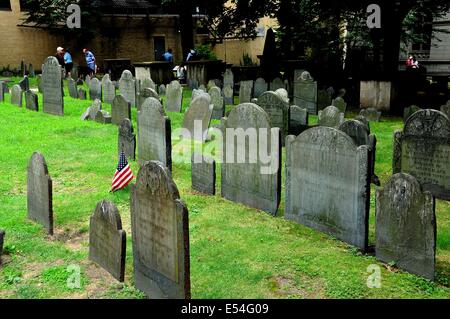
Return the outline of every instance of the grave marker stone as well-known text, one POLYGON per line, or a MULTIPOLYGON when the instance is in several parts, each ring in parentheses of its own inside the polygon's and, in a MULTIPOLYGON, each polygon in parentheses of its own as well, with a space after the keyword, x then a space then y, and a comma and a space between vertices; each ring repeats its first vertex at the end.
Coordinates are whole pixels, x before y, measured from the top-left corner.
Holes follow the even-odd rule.
POLYGON ((165 108, 167 112, 181 112, 182 108, 182 103, 183 89, 181 85, 178 81, 173 81, 167 86, 166 91, 166 103, 165 108))
POLYGON ((143 103, 147 98, 152 97, 158 100, 160 100, 160 98, 157 92, 151 88, 144 88, 142 89, 141 89, 137 97, 137 107, 139 111, 140 109, 140 108, 143 103))
POLYGON ((215 195, 216 169, 216 163, 214 159, 207 157, 205 157, 200 154, 194 153, 192 156, 192 161, 191 165, 192 173, 192 188, 197 191, 206 194, 211 195, 215 195))
POLYGON ((415 105, 411 105, 411 106, 405 108, 403 114, 403 120, 405 123, 408 118, 410 116, 416 112, 421 110, 421 108, 415 105))
POLYGON ((240 82, 239 97, 239 104, 248 103, 251 101, 253 88, 253 81, 251 80, 247 81, 242 81, 240 82))
POLYGON ((224 99, 224 103, 227 105, 233 105, 234 103, 234 94, 233 90, 230 86, 226 85, 223 90, 224 99))
POLYGON ((224 97, 223 99, 222 93, 219 87, 215 86, 214 86, 208 92, 210 96, 212 105, 213 105, 213 109, 212 118, 215 119, 220 119, 224 116, 225 106, 224 97))
POLYGON ((91 100, 95 100, 97 99, 101 100, 102 98, 102 85, 100 81, 100 80, 95 77, 93 78, 92 78, 89 84, 89 95, 91 100))
POLYGON ((160 96, 165 96, 166 92, 166 88, 164 84, 162 84, 159 86, 159 90, 158 91, 160 96))
POLYGON ((112 121, 111 116, 108 112, 103 110, 99 110, 96 115, 95 117, 95 121, 98 123, 103 124, 111 124, 112 121))
POLYGON ((300 107, 307 109, 309 114, 317 114, 317 83, 311 76, 309 72, 303 71, 299 77, 294 79, 294 104, 300 107))
POLYGON ((265 92, 258 98, 257 103, 269 116, 272 127, 276 127, 280 128, 282 142, 284 145, 284 140, 288 133, 289 125, 289 104, 277 93, 270 91, 265 92))
POLYGON ((112 117, 112 123, 117 125, 121 125, 120 124, 124 118, 132 119, 131 118, 131 103, 126 100, 122 95, 116 95, 113 100, 111 109, 112 117))
POLYGON ((309 122, 309 115, 307 110, 294 105, 289 107, 290 118, 289 119, 289 134, 297 136, 298 135, 308 128, 309 122))
POLYGON ((130 102, 132 106, 136 106, 135 95, 136 94, 135 81, 132 74, 129 70, 124 70, 119 81, 119 91, 122 96, 129 102, 130 102))
POLYGON ((360 115, 365 117, 368 121, 372 121, 379 122, 382 114, 381 111, 377 111, 376 109, 372 108, 366 108, 368 109, 363 109, 360 111, 360 115))
POLYGON ((440 109, 442 113, 444 113, 450 120, 450 104, 447 103, 446 105, 442 105, 440 109))
POLYGON ((338 96, 332 101, 332 105, 339 109, 339 111, 345 114, 346 110, 347 104, 343 98, 338 96))
POLYGON ((329 106, 323 110, 319 111, 318 120, 318 125, 323 126, 333 127, 336 128, 344 122, 344 113, 340 112, 339 109, 334 106, 329 106))
POLYGON ((328 91, 326 90, 319 90, 318 93, 317 100, 317 104, 318 110, 322 110, 327 107, 331 105, 332 105, 332 98, 328 91))
POLYGON ((48 113, 54 115, 64 115, 63 87, 61 74, 61 67, 58 61, 55 57, 51 56, 46 59, 43 65, 42 83, 43 97, 43 112, 48 113))
POLYGON ((26 91, 25 93, 26 107, 27 109, 38 112, 39 110, 38 99, 38 95, 31 91, 26 91))
POLYGON ((268 91, 268 86, 266 82, 263 78, 257 78, 254 85, 254 96, 255 98, 259 98, 264 92, 268 91))
POLYGON ((190 105, 184 116, 183 123, 183 128, 187 129, 190 133, 190 138, 203 142, 206 140, 213 110, 213 106, 209 97, 204 95, 200 95, 193 100, 190 105), (195 127, 200 123, 196 123, 196 121, 201 121, 201 127, 195 127))
POLYGON ((20 86, 16 84, 17 85, 13 85, 10 95, 11 97, 11 104, 21 107, 22 107, 23 103, 23 91, 20 86))
POLYGON ((78 91, 78 97, 80 100, 84 100, 88 99, 86 97, 87 93, 86 95, 86 90, 85 90, 81 88, 79 88, 78 91))
POLYGON ((112 104, 114 99, 116 95, 116 89, 114 83, 110 80, 109 75, 105 75, 103 79, 102 80, 102 86, 103 100, 105 103, 112 104))
POLYGON ((279 78, 277 76, 270 84, 270 91, 275 91, 281 88, 285 89, 285 85, 283 81, 279 78))
POLYGON ((4 96, 5 92, 5 88, 6 84, 2 81, 0 81, 0 102, 4 102, 5 101, 4 96))
POLYGON ((122 151, 124 152, 126 157, 130 160, 135 160, 136 142, 136 138, 133 127, 131 121, 127 118, 123 118, 119 126, 118 143, 118 155, 122 151))
POLYGON ((234 86, 234 75, 231 69, 229 68, 227 68, 224 73, 223 80, 223 85, 224 87, 228 86, 232 88, 233 90, 234 86))
POLYGON ((30 89, 29 80, 28 76, 25 76, 19 83, 20 88, 21 86, 22 91, 26 92, 27 91, 30 89))
POLYGON ((69 96, 75 99, 79 98, 78 97, 78 92, 76 83, 72 78, 68 78, 67 81, 68 86, 69 96))

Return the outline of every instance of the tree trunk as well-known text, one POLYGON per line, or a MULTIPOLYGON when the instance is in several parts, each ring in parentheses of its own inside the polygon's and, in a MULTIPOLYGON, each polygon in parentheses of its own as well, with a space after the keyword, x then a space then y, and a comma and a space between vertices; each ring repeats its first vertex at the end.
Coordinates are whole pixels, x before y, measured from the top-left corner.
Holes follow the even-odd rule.
POLYGON ((185 60, 189 51, 194 48, 193 22, 192 12, 193 8, 192 0, 183 0, 180 4, 180 31, 182 51, 183 60, 185 60))

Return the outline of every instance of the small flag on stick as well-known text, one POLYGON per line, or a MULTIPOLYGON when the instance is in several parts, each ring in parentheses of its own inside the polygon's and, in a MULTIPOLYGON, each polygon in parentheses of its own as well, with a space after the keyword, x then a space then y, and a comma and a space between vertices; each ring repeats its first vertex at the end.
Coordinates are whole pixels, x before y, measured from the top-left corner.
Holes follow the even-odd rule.
POLYGON ((128 162, 125 155, 123 151, 122 150, 119 157, 119 161, 118 165, 117 170, 113 178, 112 185, 110 192, 114 192, 121 189, 125 188, 131 181, 134 177, 128 162))

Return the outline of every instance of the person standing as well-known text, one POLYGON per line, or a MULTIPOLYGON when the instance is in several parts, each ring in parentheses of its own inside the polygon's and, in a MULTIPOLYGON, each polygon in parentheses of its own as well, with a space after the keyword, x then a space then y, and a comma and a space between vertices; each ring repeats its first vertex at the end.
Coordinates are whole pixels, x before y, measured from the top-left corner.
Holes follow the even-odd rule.
POLYGON ((66 74, 66 76, 70 78, 71 77, 71 73, 73 68, 73 62, 72 57, 69 51, 68 50, 64 50, 64 59, 66 74))
POLYGON ((191 61, 193 61, 195 59, 196 55, 196 51, 193 49, 192 48, 188 54, 187 59, 186 57, 186 62, 191 61))
POLYGON ((60 65, 60 66, 64 67, 65 64, 64 59, 64 49, 62 47, 58 47, 56 50, 56 52, 55 56, 58 61, 58 62, 60 65))
POLYGON ((96 63, 94 54, 89 50, 86 47, 85 49, 84 47, 83 52, 85 54, 86 64, 87 62, 88 72, 91 79, 95 74, 96 72, 96 63))
POLYGON ((164 61, 171 62, 173 62, 173 55, 172 51, 173 52, 171 48, 169 48, 163 55, 164 61))

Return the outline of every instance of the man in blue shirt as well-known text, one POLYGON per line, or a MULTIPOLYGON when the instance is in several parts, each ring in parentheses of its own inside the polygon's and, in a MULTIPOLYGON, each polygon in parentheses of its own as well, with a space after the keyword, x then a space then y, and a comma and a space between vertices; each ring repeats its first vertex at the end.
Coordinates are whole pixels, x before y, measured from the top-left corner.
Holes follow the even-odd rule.
POLYGON ((96 71, 95 57, 93 53, 89 50, 86 48, 82 50, 85 55, 85 57, 88 68, 89 76, 92 78, 96 71))
POLYGON ((71 73, 73 68, 73 62, 72 57, 68 50, 66 49, 64 49, 64 59, 66 74, 66 76, 70 78, 71 77, 71 73))
POLYGON ((169 48, 166 53, 163 54, 163 57, 165 61, 169 62, 173 62, 173 58, 172 49, 169 48))

